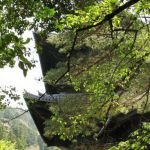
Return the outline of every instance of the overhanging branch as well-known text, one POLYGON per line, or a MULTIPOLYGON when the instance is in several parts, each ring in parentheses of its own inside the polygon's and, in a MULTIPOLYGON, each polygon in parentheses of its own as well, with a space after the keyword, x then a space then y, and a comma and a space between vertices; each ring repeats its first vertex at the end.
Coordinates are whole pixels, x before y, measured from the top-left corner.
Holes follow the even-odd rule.
POLYGON ((140 0, 131 0, 127 2, 126 3, 119 7, 111 13, 105 16, 103 20, 98 23, 94 25, 90 25, 86 27, 77 29, 75 33, 75 35, 71 49, 68 56, 67 67, 66 73, 65 71, 64 74, 61 75, 55 82, 55 84, 59 82, 70 70, 70 62, 71 56, 76 44, 76 42, 78 35, 79 32, 87 30, 92 28, 95 27, 103 25, 105 22, 109 21, 115 16, 122 12, 124 10, 130 7, 139 1, 140 0))
POLYGON ((90 29, 94 27, 100 26, 101 25, 110 20, 120 13, 124 10, 130 7, 135 4, 139 1, 141 0, 131 0, 129 1, 123 5, 119 7, 111 13, 105 16, 103 20, 98 23, 94 25, 90 25, 86 27, 78 29, 77 31, 82 31, 90 29))

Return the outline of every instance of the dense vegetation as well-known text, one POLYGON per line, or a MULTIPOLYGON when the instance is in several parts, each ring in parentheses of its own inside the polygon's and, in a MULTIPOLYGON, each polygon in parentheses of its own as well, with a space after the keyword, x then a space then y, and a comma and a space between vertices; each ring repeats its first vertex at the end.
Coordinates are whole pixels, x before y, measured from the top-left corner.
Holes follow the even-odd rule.
POLYGON ((0 150, 7 150, 5 149, 10 150, 17 150, 15 148, 15 144, 11 144, 10 142, 1 140, 0 143, 0 150))
POLYGON ((0 121, 1 119, 0 126, 0 144, 0 150, 4 150, 8 149, 13 150, 13 148, 19 150, 24 150, 31 147, 36 147, 37 149, 44 150, 48 150, 47 146, 45 145, 40 136, 29 113, 30 112, 26 113, 20 117, 15 119, 12 119, 24 112, 24 110, 11 108, 6 108, 5 110, 1 110, 0 113, 0 121), (7 146, 9 148, 7 148, 3 146, 7 146), (14 144, 11 144, 12 143, 14 144))
MULTIPOLYGON (((18 1, 4 0, 0 1, 0 49, 0 60, 1 68, 8 64, 13 68, 16 56, 19 61, 18 65, 26 76, 28 69, 34 68, 34 60, 30 61, 26 58, 30 55, 30 49, 26 49, 25 45, 30 40, 23 41, 22 34, 26 29, 38 32, 42 39, 47 41, 51 44, 55 46, 64 57, 64 59, 58 62, 46 75, 44 80, 51 86, 58 85, 69 85, 73 86, 76 93, 80 93, 80 95, 65 98, 58 102, 50 104, 49 109, 53 114, 50 119, 45 121, 45 136, 51 138, 58 135, 61 140, 73 142, 76 145, 86 145, 89 141, 94 144, 100 143, 100 138, 111 121, 112 118, 119 113, 127 113, 134 108, 142 115, 149 110, 149 97, 150 83, 149 76, 150 54, 149 46, 150 44, 149 26, 150 2, 147 0, 130 0, 126 1, 122 0, 80 1, 73 0, 57 1, 44 1, 37 0, 36 2, 31 0, 26 1, 16 0, 18 1)), ((108 149, 148 149, 150 144, 149 139, 149 124, 148 121, 141 124, 139 129, 131 134, 125 141, 118 144, 109 138, 106 141, 112 144, 104 148, 108 149), (110 147, 115 144, 117 146, 110 147)), ((39 53, 41 49, 39 44, 37 45, 39 53)))

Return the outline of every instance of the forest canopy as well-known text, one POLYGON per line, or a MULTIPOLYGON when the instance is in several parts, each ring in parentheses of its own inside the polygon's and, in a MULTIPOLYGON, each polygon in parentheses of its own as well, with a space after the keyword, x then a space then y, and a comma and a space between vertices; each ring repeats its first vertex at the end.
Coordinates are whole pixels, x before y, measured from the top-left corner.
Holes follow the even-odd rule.
MULTIPOLYGON (((35 66, 34 61, 29 61, 27 56, 30 56, 30 49, 26 49, 25 46, 31 39, 23 40, 22 35, 26 30, 31 30, 39 34, 41 38, 57 48, 60 54, 64 55, 64 59, 58 62, 54 68, 48 71, 44 79, 45 82, 50 85, 58 85, 60 84, 73 86, 74 90, 82 95, 77 97, 73 96, 62 100, 57 103, 50 104, 49 109, 53 115, 48 117, 51 118, 45 121, 45 136, 50 139, 57 135, 63 141, 68 140, 76 143, 80 137, 84 138, 89 137, 94 141, 98 141, 113 116, 119 113, 123 113, 127 114, 131 110, 136 109, 138 113, 142 114, 149 111, 149 99, 150 81, 149 77, 150 53, 149 47, 150 43, 149 21, 150 9, 150 2, 146 0, 99 0, 95 1, 91 0, 87 1, 67 0, 62 1, 52 0, 35 0, 37 1, 30 0, 24 1, 2 0, 0 3, 0 65, 1 69, 6 65, 13 67, 16 63, 15 59, 18 58, 18 65, 26 76, 28 70, 35 66)), ((150 143, 148 139, 145 139, 145 143, 141 142, 142 137, 138 139, 140 142, 133 146, 132 135, 130 135, 131 139, 125 143, 118 145, 118 149, 123 147, 132 145, 134 150, 141 148, 146 149, 150 143)), ((139 130, 135 131, 134 135, 143 136, 148 137, 149 123, 141 123, 147 130, 143 134, 139 135, 139 130)))

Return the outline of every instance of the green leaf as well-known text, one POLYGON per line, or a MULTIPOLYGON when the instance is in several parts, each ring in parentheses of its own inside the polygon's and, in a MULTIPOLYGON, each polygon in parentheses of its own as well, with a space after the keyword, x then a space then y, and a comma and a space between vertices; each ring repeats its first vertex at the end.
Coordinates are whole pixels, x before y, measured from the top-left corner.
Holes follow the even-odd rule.
POLYGON ((26 78, 27 73, 27 69, 25 67, 23 62, 21 61, 19 61, 18 65, 20 69, 22 69, 24 75, 26 78))
POLYGON ((23 44, 28 44, 30 42, 30 38, 27 38, 26 41, 23 42, 23 44))

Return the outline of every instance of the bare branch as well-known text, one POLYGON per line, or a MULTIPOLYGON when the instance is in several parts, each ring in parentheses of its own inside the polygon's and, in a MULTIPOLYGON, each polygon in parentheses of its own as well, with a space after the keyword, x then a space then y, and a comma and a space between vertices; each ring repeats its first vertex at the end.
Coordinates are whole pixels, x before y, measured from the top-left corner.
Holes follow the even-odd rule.
POLYGON ((71 49, 69 52, 67 63, 67 69, 55 82, 56 85, 70 70, 70 63, 71 57, 75 47, 77 38, 78 36, 78 31, 76 31, 75 34, 74 38, 71 49))
POLYGON ((126 100, 127 102, 126 101, 123 105, 127 107, 130 106, 131 106, 144 98, 147 94, 146 92, 143 93, 131 99, 126 100))
POLYGON ((110 18, 109 23, 111 35, 112 41, 114 39, 113 32, 114 32, 113 27, 112 20, 110 18))
POLYGON ((147 87, 146 96, 146 100, 145 104, 143 108, 143 114, 146 109, 148 103, 150 91, 150 79, 149 77, 148 89, 147 87))
POLYGON ((108 117, 104 125, 98 133, 98 135, 97 133, 94 137, 94 139, 96 139, 102 135, 109 124, 111 120, 109 116, 109 119, 108 117))
MULTIPOLYGON (((22 116, 26 113, 30 111, 28 110, 24 110, 25 111, 17 115, 16 116, 2 122, 8 123, 22 116)), ((22 110, 24 109, 20 109, 22 110)))

